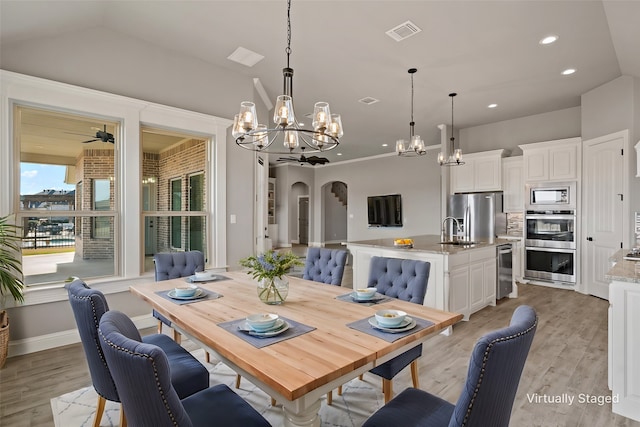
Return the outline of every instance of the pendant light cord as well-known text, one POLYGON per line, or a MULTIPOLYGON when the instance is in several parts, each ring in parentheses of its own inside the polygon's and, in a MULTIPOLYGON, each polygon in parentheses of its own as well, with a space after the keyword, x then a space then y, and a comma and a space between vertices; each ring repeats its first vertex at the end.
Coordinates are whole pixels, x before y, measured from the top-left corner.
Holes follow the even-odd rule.
POLYGON ((287 68, 290 68, 289 57, 291 53, 291 21, 290 14, 291 4, 291 0, 288 0, 287 17, 287 46, 285 50, 287 57, 287 68))
POLYGON ((452 144, 451 150, 455 151, 455 145, 454 128, 454 107, 453 102, 454 97, 458 94, 454 93, 452 93, 449 95, 451 98, 451 136, 450 140, 452 144))
POLYGON ((411 112, 410 133, 410 137, 413 137, 414 133, 414 90, 413 73, 411 73, 411 112))

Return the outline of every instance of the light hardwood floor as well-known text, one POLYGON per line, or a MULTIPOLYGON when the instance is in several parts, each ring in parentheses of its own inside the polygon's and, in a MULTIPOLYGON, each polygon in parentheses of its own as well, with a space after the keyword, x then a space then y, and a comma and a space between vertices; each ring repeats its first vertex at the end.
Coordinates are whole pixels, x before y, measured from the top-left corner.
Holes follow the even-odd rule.
MULTIPOLYGON (((550 404, 529 402, 527 395, 572 396, 577 399, 581 393, 596 396, 611 396, 607 386, 607 301, 574 292, 532 285, 520 285, 520 296, 516 299, 500 301, 496 307, 488 307, 471 316, 470 321, 457 324, 451 337, 436 336, 426 344, 420 363, 420 387, 434 393, 452 402, 456 401, 464 382, 470 353, 478 337, 487 331, 506 326, 516 305, 525 304, 533 306, 539 314, 539 326, 527 361, 514 406, 510 425, 517 427, 524 426, 613 426, 640 427, 640 423, 612 414, 610 404, 599 405, 594 403, 550 404)), ((90 385, 90 380, 81 344, 77 344, 8 359, 5 366, 0 372, 0 426, 6 427, 53 426, 50 398, 90 385)), ((399 391, 411 382, 409 372, 401 372, 394 381, 395 389, 399 391)))

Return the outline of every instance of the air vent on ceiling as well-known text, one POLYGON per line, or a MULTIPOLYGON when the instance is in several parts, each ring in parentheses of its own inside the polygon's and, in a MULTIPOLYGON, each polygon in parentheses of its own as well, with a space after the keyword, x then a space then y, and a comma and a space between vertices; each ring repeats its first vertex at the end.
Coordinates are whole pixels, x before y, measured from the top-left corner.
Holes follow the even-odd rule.
POLYGON ((248 67, 252 67, 264 58, 264 56, 250 50, 242 47, 238 47, 232 54, 226 58, 230 60, 239 63, 248 67))
POLYGON ((410 21, 407 21, 386 32, 386 34, 396 41, 398 42, 403 40, 417 33, 423 31, 410 21))
POLYGON ((372 97, 365 97, 361 99, 358 102, 368 105, 370 105, 379 102, 379 100, 372 97))

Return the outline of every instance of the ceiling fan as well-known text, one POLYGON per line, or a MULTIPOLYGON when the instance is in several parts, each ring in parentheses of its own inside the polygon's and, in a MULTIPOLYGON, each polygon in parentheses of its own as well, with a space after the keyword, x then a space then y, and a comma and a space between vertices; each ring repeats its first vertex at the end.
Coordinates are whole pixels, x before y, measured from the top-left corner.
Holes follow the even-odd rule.
MULTIPOLYGON (((102 130, 96 127, 91 128, 96 130, 95 136, 88 140, 81 142, 84 143, 91 143, 97 141, 107 142, 111 143, 115 143, 114 135, 106 131, 108 125, 104 124, 102 130)), ((88 135, 69 132, 65 132, 71 134, 87 136, 88 135)))
MULTIPOLYGON (((302 164, 307 163, 313 166, 317 164, 323 165, 330 162, 327 158, 323 157, 314 156, 306 157, 303 152, 299 157, 282 157, 277 159, 278 162, 298 162, 302 164)), ((300 147, 302 151, 306 147, 300 147)))
POLYGON ((107 132, 106 128, 106 124, 105 123, 103 130, 97 130, 94 139, 86 140, 88 141, 83 141, 83 143, 89 143, 97 141, 115 143, 114 137, 113 134, 107 132))

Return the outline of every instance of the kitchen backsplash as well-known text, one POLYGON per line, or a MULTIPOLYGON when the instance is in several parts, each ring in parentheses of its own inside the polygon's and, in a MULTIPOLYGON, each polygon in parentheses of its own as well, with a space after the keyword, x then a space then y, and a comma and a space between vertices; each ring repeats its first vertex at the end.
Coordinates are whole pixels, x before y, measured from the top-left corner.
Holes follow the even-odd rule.
POLYGON ((524 213, 507 213, 507 234, 510 235, 519 235, 519 236, 523 235, 524 213))

